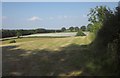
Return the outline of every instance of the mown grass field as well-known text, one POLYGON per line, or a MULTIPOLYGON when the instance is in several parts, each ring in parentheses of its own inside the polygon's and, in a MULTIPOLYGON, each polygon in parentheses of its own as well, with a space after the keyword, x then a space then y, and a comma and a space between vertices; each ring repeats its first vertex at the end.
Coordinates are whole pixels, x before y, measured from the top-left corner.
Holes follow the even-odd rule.
POLYGON ((65 76, 65 75, 70 76, 88 75, 92 75, 88 70, 88 66, 89 68, 91 64, 89 60, 90 60, 90 57, 87 56, 90 55, 90 51, 87 46, 87 45, 91 43, 92 39, 92 35, 91 33, 86 36, 80 37, 82 36, 74 37, 56 38, 27 38, 15 39, 16 41, 16 43, 8 43, 11 41, 9 40, 2 41, 2 45, 0 45, 1 46, 3 51, 2 55, 3 59, 3 74, 4 76, 8 75, 27 76, 65 76))

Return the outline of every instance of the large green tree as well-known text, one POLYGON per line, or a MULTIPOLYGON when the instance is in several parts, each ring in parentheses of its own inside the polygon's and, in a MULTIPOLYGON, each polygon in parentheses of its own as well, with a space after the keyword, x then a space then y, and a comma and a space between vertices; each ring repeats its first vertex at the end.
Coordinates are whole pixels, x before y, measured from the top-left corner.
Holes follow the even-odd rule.
POLYGON ((95 8, 91 8, 90 13, 88 15, 89 17, 88 22, 89 20, 92 25, 91 27, 91 31, 95 33, 96 34, 98 30, 102 27, 105 17, 106 19, 105 15, 108 11, 109 10, 110 12, 110 9, 105 6, 96 6, 95 8))
POLYGON ((98 60, 94 62, 96 63, 94 64, 98 65, 98 68, 102 70, 103 73, 106 73, 107 71, 107 75, 109 73, 111 75, 119 75, 120 73, 120 6, 115 9, 117 10, 111 11, 109 8, 106 12, 105 10, 104 17, 103 21, 101 21, 102 25, 101 29, 99 30, 95 39, 93 42, 93 45, 92 45, 94 49, 95 54, 94 55, 95 57, 93 58, 98 60))

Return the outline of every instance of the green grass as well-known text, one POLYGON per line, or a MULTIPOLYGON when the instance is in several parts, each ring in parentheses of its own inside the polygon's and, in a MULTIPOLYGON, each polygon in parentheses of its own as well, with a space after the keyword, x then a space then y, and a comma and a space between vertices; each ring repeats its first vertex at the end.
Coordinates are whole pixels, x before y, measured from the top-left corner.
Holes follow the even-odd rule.
POLYGON ((2 47, 3 51, 3 75, 18 75, 27 76, 45 76, 43 75, 52 76, 60 76, 64 75, 69 76, 83 76, 83 75, 87 76, 92 75, 90 71, 89 70, 88 71, 89 67, 95 68, 91 66, 90 65, 92 65, 90 62, 91 51, 89 50, 87 45, 91 43, 92 40, 91 39, 92 34, 91 33, 87 36, 81 37, 75 37, 57 38, 27 38, 15 39, 16 41, 16 43, 9 43, 9 40, 3 41, 2 47))
POLYGON ((58 37, 60 38, 54 37, 47 37, 43 38, 45 37, 39 38, 40 37, 34 38, 35 37, 31 38, 33 37, 29 38, 21 38, 8 40, 2 41, 2 46, 7 45, 20 45, 20 48, 23 49, 27 50, 42 49, 44 48, 53 50, 56 49, 60 49, 58 48, 66 46, 70 44, 74 44, 83 45, 88 44, 92 41, 90 40, 89 39, 89 34, 88 36, 80 37, 60 37, 62 38, 58 37), (10 43, 11 40, 15 40, 17 42, 15 43, 10 43))

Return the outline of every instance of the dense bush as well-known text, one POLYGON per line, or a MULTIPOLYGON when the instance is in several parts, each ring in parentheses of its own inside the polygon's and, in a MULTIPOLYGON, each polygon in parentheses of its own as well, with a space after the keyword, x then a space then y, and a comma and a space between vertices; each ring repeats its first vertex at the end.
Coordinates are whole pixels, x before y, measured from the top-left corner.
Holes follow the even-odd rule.
POLYGON ((120 73, 120 7, 117 7, 115 11, 107 10, 107 12, 105 14, 105 19, 103 21, 102 28, 99 30, 95 39, 92 43, 92 49, 94 53, 94 63, 96 66, 96 70, 102 71, 101 75, 105 75, 103 74, 108 75, 106 74, 111 75, 119 75, 120 73))
POLYGON ((77 36, 87 36, 81 31, 83 30, 79 30, 76 35, 77 36))
POLYGON ((8 43, 16 43, 16 41, 14 40, 12 40, 8 43))

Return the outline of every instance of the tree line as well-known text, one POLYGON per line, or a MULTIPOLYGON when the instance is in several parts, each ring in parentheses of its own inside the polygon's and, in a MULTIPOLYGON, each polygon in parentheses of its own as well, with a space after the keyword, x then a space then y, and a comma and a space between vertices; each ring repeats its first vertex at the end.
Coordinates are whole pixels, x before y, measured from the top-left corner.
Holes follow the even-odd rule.
POLYGON ((78 26, 74 27, 72 26, 68 28, 68 29, 64 27, 61 28, 61 31, 64 32, 78 32, 79 30, 86 31, 87 31, 87 27, 86 26, 76 27, 78 26))
POLYGON ((19 36, 17 37, 21 36, 34 34, 41 33, 49 33, 62 32, 78 32, 79 30, 86 31, 87 31, 87 30, 86 26, 81 26, 80 28, 78 27, 70 27, 67 29, 64 27, 62 27, 62 28, 58 30, 54 29, 50 29, 52 30, 48 29, 40 28, 36 29, 24 30, 25 29, 14 30, 4 29, 0 30, 1 34, 2 32, 1 38, 12 37, 19 36))
POLYGON ((8 30, 4 29, 0 30, 0 31, 2 34, 1 38, 12 37, 19 36, 17 37, 21 36, 34 34, 41 33, 50 33, 57 32, 61 32, 61 30, 51 30, 40 28, 38 29, 25 30, 21 29, 17 30, 8 30))

